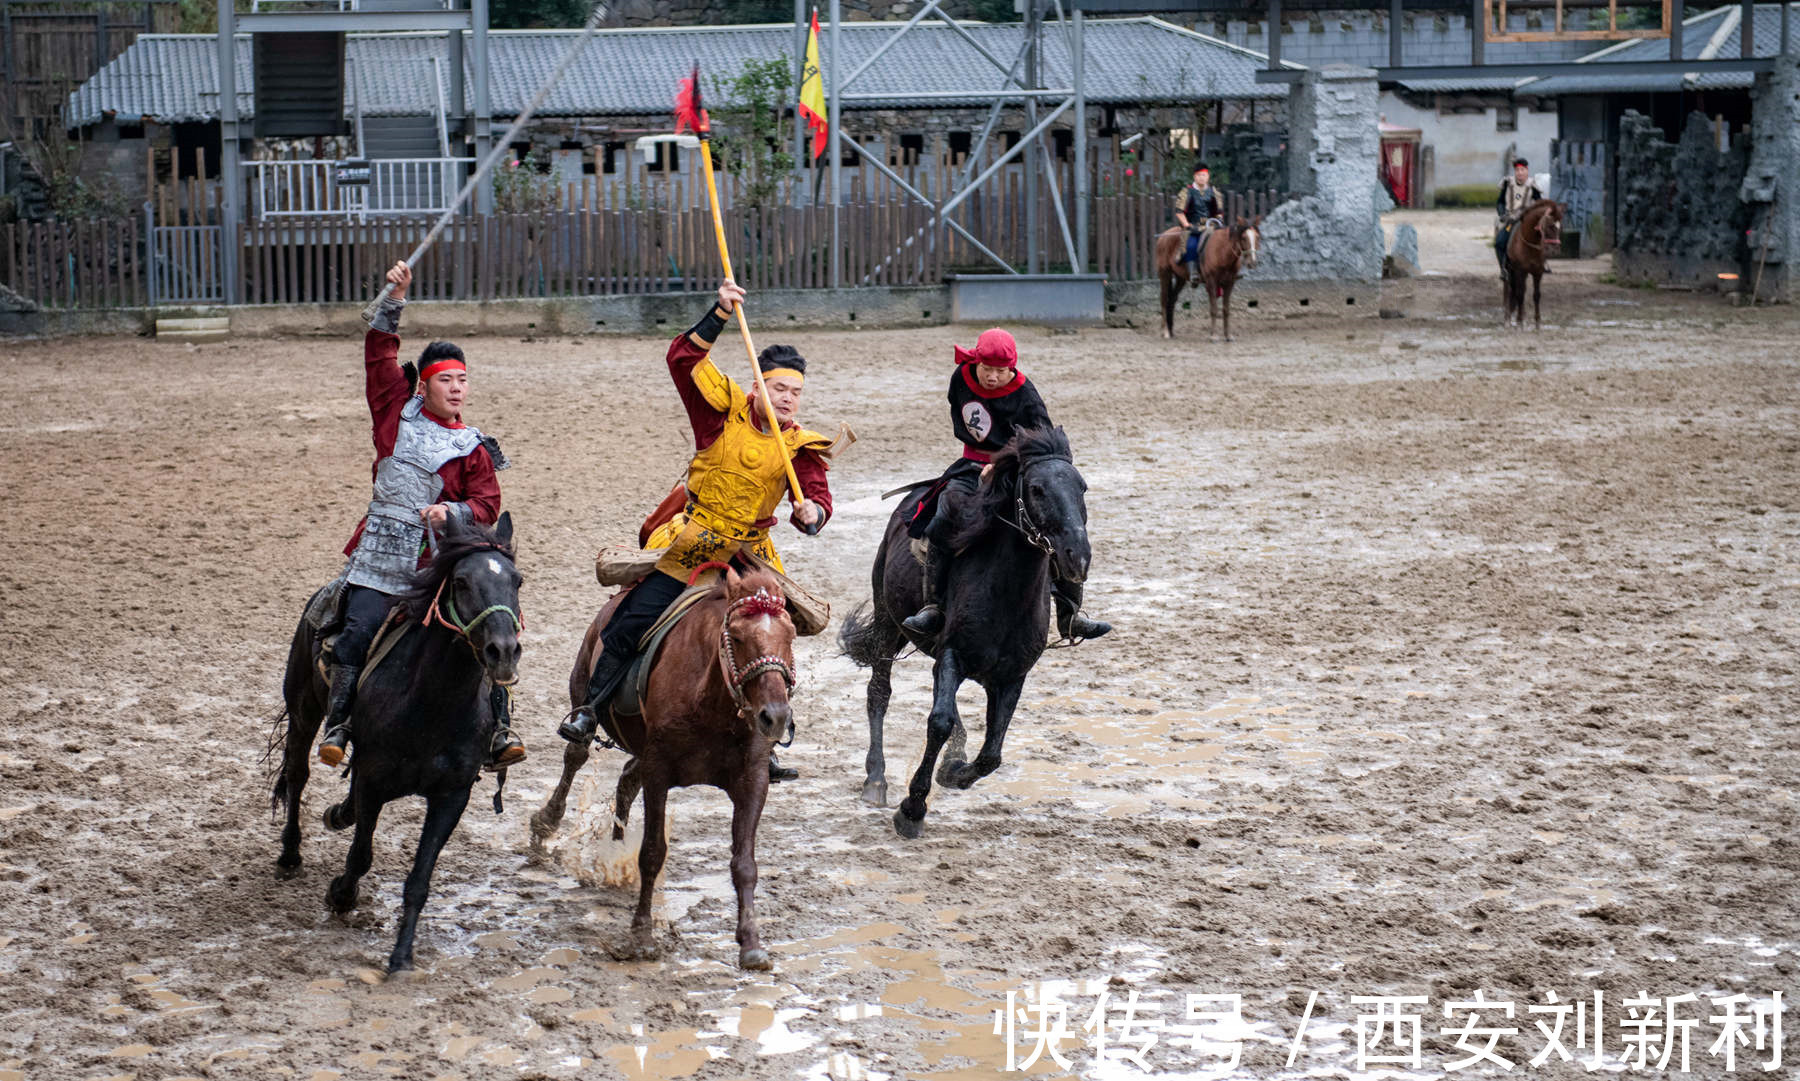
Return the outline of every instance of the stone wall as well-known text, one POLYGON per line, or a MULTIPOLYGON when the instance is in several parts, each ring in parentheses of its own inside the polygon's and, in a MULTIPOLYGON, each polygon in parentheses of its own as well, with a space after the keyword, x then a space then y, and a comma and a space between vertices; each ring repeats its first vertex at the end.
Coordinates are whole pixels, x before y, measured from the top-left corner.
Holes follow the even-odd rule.
POLYGON ((1678 143, 1667 142, 1662 131, 1637 112, 1628 110, 1620 121, 1618 171, 1619 197, 1615 244, 1615 271, 1627 280, 1707 286, 1717 285, 1720 272, 1739 273, 1743 269, 1748 211, 1738 196, 1750 155, 1742 140, 1724 152, 1717 149, 1713 121, 1701 113, 1691 113, 1678 143))
POLYGON ((1758 297, 1790 301, 1800 289, 1800 210, 1794 178, 1800 177, 1800 56, 1791 54, 1778 58, 1773 71, 1758 74, 1752 90, 1752 117, 1750 158, 1738 193, 1751 227, 1744 289, 1756 288, 1758 297))
POLYGON ((1268 281, 1380 282, 1386 248, 1379 215, 1386 196, 1378 180, 1378 90, 1373 70, 1334 66, 1309 71, 1291 88, 1288 166, 1290 188, 1297 196, 1268 215, 1262 227, 1263 261, 1250 277, 1268 281))

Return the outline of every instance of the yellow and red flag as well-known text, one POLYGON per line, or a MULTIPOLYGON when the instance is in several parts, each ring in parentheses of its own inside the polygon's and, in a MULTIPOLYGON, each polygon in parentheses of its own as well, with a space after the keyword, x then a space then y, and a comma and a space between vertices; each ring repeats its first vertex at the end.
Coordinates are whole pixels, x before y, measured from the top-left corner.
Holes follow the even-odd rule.
POLYGON ((798 111, 806 121, 812 133, 812 158, 817 159, 825 152, 828 136, 828 118, 819 57, 819 23, 816 7, 812 13, 798 100, 798 111))

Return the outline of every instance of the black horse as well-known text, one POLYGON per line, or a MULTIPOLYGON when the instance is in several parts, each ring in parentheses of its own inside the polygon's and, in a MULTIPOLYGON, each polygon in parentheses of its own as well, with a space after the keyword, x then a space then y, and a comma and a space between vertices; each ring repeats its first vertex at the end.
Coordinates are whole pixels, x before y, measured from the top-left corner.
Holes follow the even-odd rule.
MULTIPOLYGON (((913 644, 934 657, 934 693, 923 760, 893 821, 901 837, 921 836, 934 765, 948 742, 949 754, 936 776, 940 783, 963 790, 999 767, 1004 739, 1026 677, 1046 647, 1050 616, 1049 591, 1053 560, 1059 576, 1071 582, 1085 581, 1091 554, 1086 528, 1085 483, 1073 464, 1068 439, 1059 429, 1021 431, 993 460, 993 468, 963 512, 952 542, 955 551, 944 605, 946 622, 936 642, 914 640, 913 644), (957 711, 956 694, 962 681, 974 679, 987 690, 987 720, 983 746, 973 762, 964 760, 966 736, 957 711)), ((866 697, 870 735, 863 800, 879 807, 887 804, 882 725, 890 696, 892 662, 910 637, 899 622, 922 604, 922 569, 910 551, 905 528, 926 490, 920 485, 893 513, 872 569, 873 601, 846 618, 839 643, 855 663, 872 669, 866 697)))
MULTIPOLYGON (((501 687, 514 682, 520 655, 518 593, 521 580, 513 562, 511 515, 503 513, 495 527, 453 526, 429 566, 419 572, 410 591, 394 598, 393 613, 411 625, 377 663, 373 653, 352 712, 354 750, 349 796, 324 812, 325 825, 332 830, 356 827, 343 874, 333 880, 326 895, 329 907, 342 914, 357 906, 359 880, 372 864, 372 836, 383 805, 410 794, 426 798, 427 810, 411 873, 404 882, 402 919, 387 971, 412 970, 414 933, 438 855, 461 816, 484 763, 494 724, 486 679, 501 687)), ((326 711, 328 687, 318 668, 320 645, 304 617, 292 641, 284 684, 285 746, 271 801, 287 814, 277 866, 283 878, 297 874, 301 864, 299 814, 315 735, 326 711)))

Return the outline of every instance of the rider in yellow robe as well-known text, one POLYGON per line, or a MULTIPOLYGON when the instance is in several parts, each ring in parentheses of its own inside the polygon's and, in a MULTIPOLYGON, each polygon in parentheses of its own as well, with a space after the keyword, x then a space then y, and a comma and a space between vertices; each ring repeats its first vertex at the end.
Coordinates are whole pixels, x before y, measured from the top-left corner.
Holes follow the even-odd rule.
POLYGON ((559 734, 572 741, 591 741, 598 727, 598 717, 637 654, 641 638, 704 563, 728 561, 745 548, 778 569, 783 569, 769 537, 775 512, 788 488, 785 463, 790 456, 804 496, 789 517, 794 527, 815 536, 831 515, 831 495, 827 479, 829 438, 799 427, 795 420, 804 386, 805 360, 792 346, 772 345, 757 358, 780 428, 780 444, 767 428, 764 405, 723 374, 710 359, 710 350, 745 291, 729 280, 719 288, 718 301, 694 327, 673 339, 666 360, 695 435, 696 451, 687 472, 685 509, 651 535, 648 547, 668 547, 648 577, 633 588, 602 632, 602 654, 590 681, 588 702, 559 727, 559 734))

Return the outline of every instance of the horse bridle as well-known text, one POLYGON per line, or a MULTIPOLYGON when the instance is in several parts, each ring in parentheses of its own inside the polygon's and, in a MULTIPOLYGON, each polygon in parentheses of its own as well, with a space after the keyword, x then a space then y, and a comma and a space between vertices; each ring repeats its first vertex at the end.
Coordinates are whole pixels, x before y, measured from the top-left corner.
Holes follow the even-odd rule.
MULTIPOLYGON (((720 665, 740 718, 748 719, 752 709, 743 688, 752 680, 771 671, 780 673, 789 692, 796 685, 797 677, 793 667, 784 659, 774 654, 759 655, 742 667, 738 665, 729 626, 733 614, 740 608, 746 608, 751 615, 779 616, 785 614, 786 604, 784 598, 759 589, 756 593, 739 598, 728 605, 721 622, 720 665)), ((790 717, 787 737, 780 745, 787 746, 793 739, 793 724, 790 717)))
POLYGON ((1054 555, 1052 542, 1030 517, 1025 498, 1026 485, 1025 478, 1029 468, 1046 460, 1060 459, 1040 459, 1021 465, 1015 480, 1015 513, 1018 521, 1008 520, 1002 515, 998 515, 1001 521, 1018 530, 1029 544, 1047 556, 1054 555))
MULTIPOLYGON (((466 622, 461 619, 456 609, 453 597, 444 596, 445 587, 454 576, 454 571, 441 581, 421 624, 428 627, 435 622, 461 637, 479 659, 479 655, 471 636, 475 628, 496 612, 502 612, 511 617, 516 633, 523 631, 523 621, 519 613, 511 606, 500 604, 488 606, 466 622)), ((468 556, 484 551, 505 552, 497 547, 473 550, 468 556)), ((516 675, 513 680, 503 682, 495 680, 498 685, 507 686, 517 681, 516 675)))

